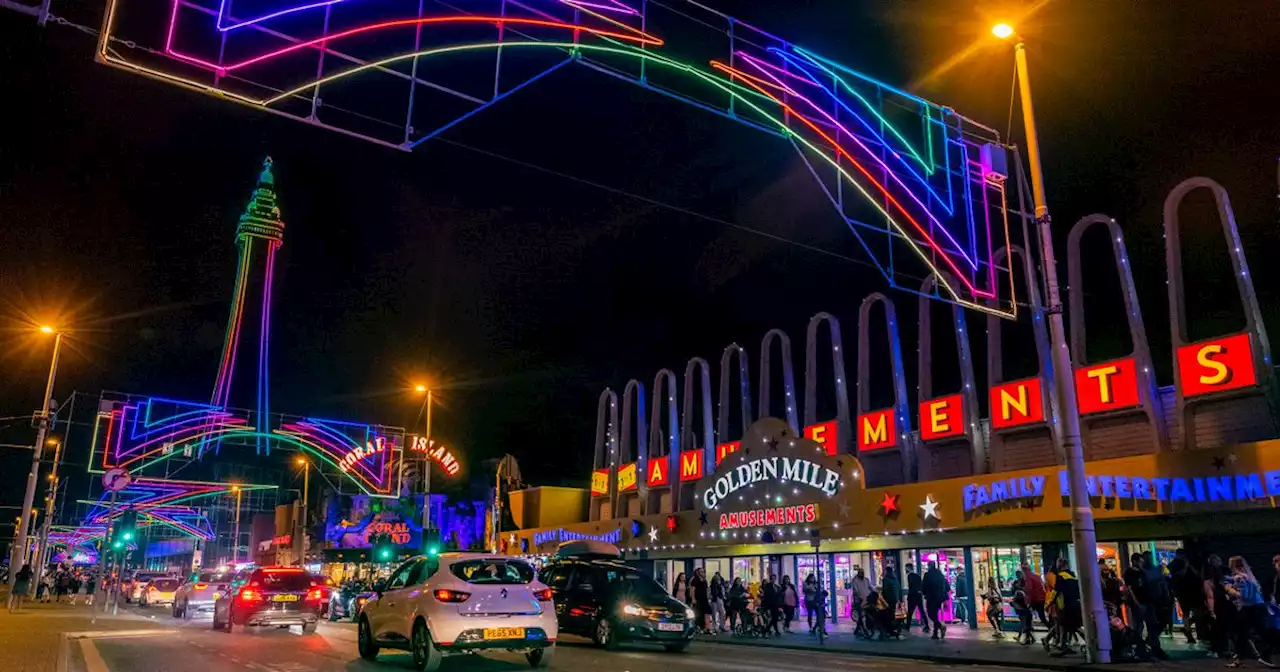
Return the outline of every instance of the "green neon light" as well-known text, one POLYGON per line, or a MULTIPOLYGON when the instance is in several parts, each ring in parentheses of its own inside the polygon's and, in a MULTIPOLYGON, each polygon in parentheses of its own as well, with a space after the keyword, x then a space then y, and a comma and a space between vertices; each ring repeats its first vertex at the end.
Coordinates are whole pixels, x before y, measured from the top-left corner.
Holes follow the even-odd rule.
MULTIPOLYGON (((832 165, 898 232, 907 244, 938 278, 938 282, 957 301, 985 312, 1006 314, 963 299, 945 278, 928 256, 889 212, 835 160, 829 157, 811 142, 790 129, 785 123, 749 100, 743 93, 777 104, 773 100, 757 91, 723 78, 714 76, 683 63, 637 49, 561 42, 495 42, 444 47, 397 55, 369 63, 310 82, 304 85, 284 92, 262 103, 263 107, 303 91, 368 70, 411 58, 502 47, 525 47, 578 48, 594 52, 618 54, 643 59, 684 71, 724 91, 778 126, 785 136, 801 143, 817 156, 832 165)), ((929 105, 933 104, 883 84, 890 90, 929 105)), ((864 75, 849 71, 865 79, 864 75)))

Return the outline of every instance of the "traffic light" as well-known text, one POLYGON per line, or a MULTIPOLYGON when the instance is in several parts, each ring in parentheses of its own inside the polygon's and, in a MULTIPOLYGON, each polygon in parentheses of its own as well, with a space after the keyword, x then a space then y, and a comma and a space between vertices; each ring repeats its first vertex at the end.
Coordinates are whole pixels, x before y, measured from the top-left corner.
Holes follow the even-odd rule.
POLYGON ((437 556, 441 551, 441 547, 440 530, 432 528, 424 530, 424 548, 426 555, 433 557, 437 556))
POLYGON ((379 534, 371 537, 373 561, 378 562, 388 562, 396 558, 398 554, 397 549, 390 535, 386 534, 379 534))
POLYGON ((137 510, 130 508, 124 511, 117 521, 118 528, 116 538, 125 542, 129 542, 134 540, 136 536, 137 526, 137 510))

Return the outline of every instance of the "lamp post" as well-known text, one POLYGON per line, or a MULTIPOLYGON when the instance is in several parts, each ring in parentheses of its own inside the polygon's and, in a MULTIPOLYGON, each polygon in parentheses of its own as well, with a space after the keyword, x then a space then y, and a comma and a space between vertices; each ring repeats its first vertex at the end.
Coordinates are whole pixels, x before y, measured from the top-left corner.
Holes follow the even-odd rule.
POLYGON ((1111 646, 1109 624, 1101 593, 1100 576, 1096 555, 1096 538, 1093 514, 1087 488, 1078 406, 1069 350, 1066 342, 1050 219, 1045 193, 1043 172, 1028 71, 1025 42, 1010 25, 1001 23, 992 28, 992 34, 1001 39, 1015 38, 1015 64, 1021 100, 1033 194, 1034 212, 1040 241, 1047 296, 1045 309, 1052 341, 1053 376, 1058 402, 1059 438, 1068 476, 1075 561, 1079 575, 1085 621, 1085 636, 1094 663, 1109 663, 1111 646))
MULTIPOLYGON (((40 326, 39 332, 54 335, 53 354, 42 403, 31 469, 28 476, 21 517, 24 522, 31 519, 42 453, 44 448, 49 425, 48 420, 62 338, 62 333, 50 326, 40 326)), ((10 586, 15 585, 16 576, 26 557, 28 542, 28 526, 24 524, 19 526, 10 554, 9 574, 8 581, 10 586)), ((43 573, 40 567, 35 567, 36 575, 40 577, 43 573)), ((14 595, 10 592, 10 605, 14 595)), ((31 590, 35 590, 32 582, 31 590)))
POLYGON ((295 462, 303 469, 304 485, 299 513, 295 518, 296 522, 293 542, 294 554, 300 568, 305 565, 305 532, 307 528, 307 507, 309 500, 309 462, 305 457, 299 456, 295 462))
MULTIPOLYGON (((425 393, 425 399, 419 413, 419 419, 425 413, 426 422, 425 429, 425 444, 428 452, 424 454, 424 496, 422 526, 424 541, 427 536, 427 530, 431 529, 430 510, 431 478, 431 460, 429 454, 431 447, 432 419, 433 391, 427 385, 419 384, 415 386, 415 391, 421 394, 425 393)), ((416 427, 417 419, 414 424, 416 427)))
POLYGON ((241 501, 242 491, 238 485, 232 485, 231 492, 235 494, 236 502, 234 524, 233 553, 233 558, 232 565, 239 565, 240 533, 241 501))
POLYGON ((48 540, 51 529, 51 525, 54 514, 55 500, 59 485, 58 470, 60 463, 63 443, 54 436, 46 441, 47 444, 53 444, 55 448, 55 454, 51 472, 49 476, 49 487, 46 502, 45 518, 42 525, 37 545, 36 560, 35 565, 42 568, 48 561, 48 540))

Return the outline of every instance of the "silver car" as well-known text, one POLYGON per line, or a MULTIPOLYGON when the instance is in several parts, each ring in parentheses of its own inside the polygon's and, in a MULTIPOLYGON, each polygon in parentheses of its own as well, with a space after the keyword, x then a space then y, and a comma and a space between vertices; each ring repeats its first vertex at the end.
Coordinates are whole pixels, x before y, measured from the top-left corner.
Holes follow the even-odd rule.
POLYGON ((127 583, 128 590, 125 594, 126 602, 135 603, 140 602, 147 587, 150 582, 155 579, 170 576, 167 572, 157 571, 138 571, 127 583))
POLYGON ((194 575, 180 586, 174 596, 172 611, 173 617, 186 619, 212 617, 216 600, 229 591, 232 577, 229 573, 220 573, 206 571, 194 575))

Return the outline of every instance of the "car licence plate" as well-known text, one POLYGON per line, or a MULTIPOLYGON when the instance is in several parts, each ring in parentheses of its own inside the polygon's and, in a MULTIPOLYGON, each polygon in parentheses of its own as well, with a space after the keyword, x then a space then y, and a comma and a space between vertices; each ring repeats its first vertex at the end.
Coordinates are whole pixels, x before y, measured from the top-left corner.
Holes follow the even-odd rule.
POLYGON ((658 631, 667 631, 678 632, 684 630, 684 625, 680 623, 668 623, 662 622, 658 624, 658 631))
POLYGON ((483 630, 483 639, 488 640, 515 639, 521 639, 525 638, 525 628, 487 628, 483 630))
POLYGON ((290 594, 288 595, 276 595, 272 597, 273 601, 280 602, 294 602, 299 600, 299 596, 290 594))

